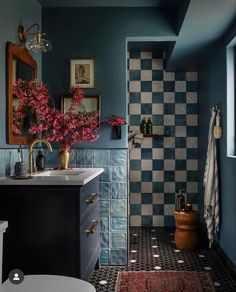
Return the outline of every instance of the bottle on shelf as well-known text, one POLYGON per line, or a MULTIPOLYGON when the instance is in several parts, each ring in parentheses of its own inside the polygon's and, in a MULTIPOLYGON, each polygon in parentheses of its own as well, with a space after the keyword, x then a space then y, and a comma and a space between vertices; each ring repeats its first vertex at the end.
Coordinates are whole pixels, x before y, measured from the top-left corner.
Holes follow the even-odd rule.
POLYGON ((176 197, 176 211, 184 211, 185 209, 185 198, 183 194, 182 195, 182 191, 180 188, 179 192, 176 197))
POLYGON ((150 117, 147 122, 147 134, 152 134, 152 122, 150 117))
POLYGON ((146 134, 147 134, 147 123, 146 118, 143 118, 140 125, 140 129, 141 133, 146 134))
POLYGON ((37 170, 41 171, 45 169, 45 157, 41 148, 38 152, 38 155, 36 157, 36 164, 37 170))

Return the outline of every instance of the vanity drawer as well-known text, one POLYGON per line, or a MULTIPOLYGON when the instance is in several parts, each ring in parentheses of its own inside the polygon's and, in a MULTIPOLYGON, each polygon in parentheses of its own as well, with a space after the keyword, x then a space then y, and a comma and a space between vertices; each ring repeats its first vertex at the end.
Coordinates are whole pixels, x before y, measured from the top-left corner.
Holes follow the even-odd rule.
POLYGON ((81 222, 80 229, 80 269, 81 279, 87 279, 90 275, 92 271, 99 256, 100 250, 100 227, 99 208, 99 204, 97 203, 92 210, 92 212, 81 222))
POLYGON ((82 220, 85 216, 86 215, 87 216, 89 211, 90 212, 93 209, 96 204, 98 204, 99 192, 99 181, 98 179, 94 179, 89 183, 81 188, 80 193, 80 216, 80 220, 82 220))

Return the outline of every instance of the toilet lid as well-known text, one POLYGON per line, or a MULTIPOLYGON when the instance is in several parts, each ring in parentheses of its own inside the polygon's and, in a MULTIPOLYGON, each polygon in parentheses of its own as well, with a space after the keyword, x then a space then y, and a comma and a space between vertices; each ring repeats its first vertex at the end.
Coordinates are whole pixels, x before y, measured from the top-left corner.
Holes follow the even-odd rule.
POLYGON ((85 281, 75 278, 62 276, 50 275, 26 275, 22 283, 18 284, 12 284, 8 279, 3 285, 3 292, 55 292, 92 292, 96 292, 95 288, 89 283, 85 281))

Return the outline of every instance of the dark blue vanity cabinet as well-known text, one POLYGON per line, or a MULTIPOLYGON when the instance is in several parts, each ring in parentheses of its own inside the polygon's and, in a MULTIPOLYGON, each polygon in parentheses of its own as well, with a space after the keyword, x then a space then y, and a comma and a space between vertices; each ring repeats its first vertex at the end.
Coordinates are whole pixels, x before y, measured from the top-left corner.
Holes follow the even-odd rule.
POLYGON ((100 250, 100 240, 99 201, 99 180, 98 177, 83 186, 24 186, 16 185, 1 186, 0 193, 0 216, 1 220, 7 220, 9 226, 4 236, 3 263, 3 279, 5 280, 12 269, 20 269, 26 274, 50 274, 76 277, 81 279, 88 280, 95 266, 98 262, 100 250))

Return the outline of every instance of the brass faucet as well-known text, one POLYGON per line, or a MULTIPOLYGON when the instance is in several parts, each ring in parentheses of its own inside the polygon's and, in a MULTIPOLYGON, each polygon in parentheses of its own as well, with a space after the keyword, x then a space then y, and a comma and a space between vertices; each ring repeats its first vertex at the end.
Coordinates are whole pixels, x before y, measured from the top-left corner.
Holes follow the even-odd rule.
POLYGON ((32 174, 33 172, 33 148, 35 144, 41 142, 46 144, 48 148, 48 149, 51 153, 53 151, 52 148, 51 144, 46 140, 42 138, 38 138, 36 139, 35 139, 30 143, 29 148, 29 174, 32 174))

